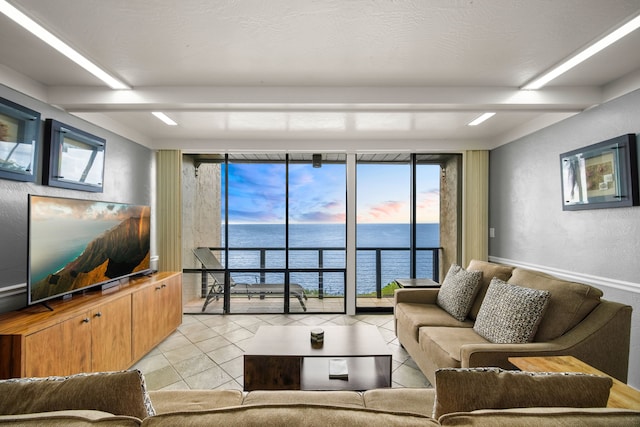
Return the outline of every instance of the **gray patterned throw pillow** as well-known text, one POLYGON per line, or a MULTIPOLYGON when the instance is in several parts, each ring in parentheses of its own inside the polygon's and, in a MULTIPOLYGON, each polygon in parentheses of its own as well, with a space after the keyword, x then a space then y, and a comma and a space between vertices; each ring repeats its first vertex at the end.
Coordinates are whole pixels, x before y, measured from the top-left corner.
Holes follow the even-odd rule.
POLYGON ((482 271, 467 271, 458 265, 452 264, 439 290, 437 297, 437 305, 446 311, 452 316, 460 321, 464 321, 470 310, 480 286, 482 275, 482 271))
POLYGON ((548 303, 550 294, 548 291, 527 288, 507 283, 494 277, 491 282, 486 295, 481 306, 473 329, 480 335, 494 343, 530 343, 533 339, 548 303))

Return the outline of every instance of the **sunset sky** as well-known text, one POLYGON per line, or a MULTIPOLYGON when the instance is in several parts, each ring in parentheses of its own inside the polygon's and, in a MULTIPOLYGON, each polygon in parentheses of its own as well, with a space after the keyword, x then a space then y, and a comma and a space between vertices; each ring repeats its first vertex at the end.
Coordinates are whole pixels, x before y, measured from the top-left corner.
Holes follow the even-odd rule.
MULTIPOLYGON (((285 212, 285 164, 229 164, 229 223, 273 223, 284 222, 285 212)), ((346 213, 345 165, 323 164, 322 168, 313 168, 308 164, 289 164, 289 214, 291 223, 321 223, 344 222, 346 213)), ((409 223, 410 202, 409 198, 410 170, 409 165, 379 164, 359 164, 357 173, 358 187, 357 203, 358 207, 358 223, 409 223)), ((439 221, 439 166, 419 166, 417 174, 418 214, 417 223, 432 223, 439 221)))

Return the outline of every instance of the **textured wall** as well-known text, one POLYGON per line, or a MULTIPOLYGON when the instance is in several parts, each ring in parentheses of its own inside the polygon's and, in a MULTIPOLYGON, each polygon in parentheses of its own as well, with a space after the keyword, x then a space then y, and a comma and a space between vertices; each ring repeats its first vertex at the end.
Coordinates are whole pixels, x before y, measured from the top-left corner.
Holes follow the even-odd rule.
POLYGON ((439 277, 442 281, 452 263, 461 264, 461 237, 460 227, 462 198, 461 195, 461 181, 462 155, 454 155, 449 158, 443 166, 444 173, 442 174, 440 183, 441 187, 440 196, 440 244, 442 248, 439 277))
POLYGON ((563 211, 561 201, 561 179, 559 157, 562 153, 623 134, 640 132, 640 90, 626 96, 591 109, 519 140, 493 150, 490 157, 490 215, 489 226, 495 228, 495 238, 491 238, 489 244, 489 256, 559 271, 571 275, 583 275, 604 290, 605 298, 634 305, 630 378, 635 387, 640 385, 640 354, 640 207, 570 211, 563 211))
MULTIPOLYGON (((28 194, 49 195, 54 196, 141 204, 152 204, 153 180, 153 153, 146 148, 88 123, 53 107, 23 95, 4 86, 0 86, 0 96, 41 113, 41 119, 52 118, 106 139, 107 143, 106 148, 104 193, 96 193, 59 189, 41 185, 42 152, 38 161, 38 179, 36 183, 29 183, 0 179, 0 288, 27 283, 27 252, 28 194)), ((21 293, 10 298, 0 299, 0 312, 22 306, 26 303, 26 295, 21 293)), ((152 257, 155 238, 152 230, 152 257)), ((40 141, 43 136, 43 128, 40 129, 40 141)))
MULTIPOLYGON (((221 215, 219 202, 221 198, 221 187, 220 164, 203 163, 199 166, 197 176, 193 158, 189 156, 183 156, 182 183, 182 207, 183 211, 182 222, 183 268, 201 268, 191 249, 199 247, 213 247, 220 246, 221 226, 221 215)), ((183 301, 187 301, 200 297, 201 283, 201 276, 197 274, 185 274, 183 278, 183 301)))

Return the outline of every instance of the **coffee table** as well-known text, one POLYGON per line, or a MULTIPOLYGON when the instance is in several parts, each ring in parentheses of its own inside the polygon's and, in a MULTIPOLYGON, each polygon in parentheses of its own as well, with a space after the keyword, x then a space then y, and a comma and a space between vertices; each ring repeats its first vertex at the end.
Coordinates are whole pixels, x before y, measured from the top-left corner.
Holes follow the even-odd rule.
POLYGON ((322 345, 312 344, 310 338, 310 331, 317 328, 310 326, 261 326, 247 347, 244 356, 244 390, 365 390, 375 388, 391 387, 392 367, 392 354, 377 328, 371 325, 355 325, 353 326, 321 326, 324 332, 324 341, 322 345), (346 359, 348 367, 348 379, 329 379, 329 360, 334 358, 346 359))

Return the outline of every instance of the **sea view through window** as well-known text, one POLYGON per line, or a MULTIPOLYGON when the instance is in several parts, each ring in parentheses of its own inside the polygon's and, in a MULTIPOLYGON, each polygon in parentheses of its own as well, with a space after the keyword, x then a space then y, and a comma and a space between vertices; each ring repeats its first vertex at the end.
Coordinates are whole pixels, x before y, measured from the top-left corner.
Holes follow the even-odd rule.
MULTIPOLYGON (((235 271, 236 281, 283 282, 282 272, 265 272, 258 279, 256 274, 239 277, 244 269, 291 269, 290 282, 299 284, 311 293, 318 290, 318 274, 300 273, 292 270, 316 268, 346 269, 346 164, 342 161, 326 162, 319 168, 312 166, 311 162, 254 162, 231 161, 225 165, 228 174, 222 173, 223 199, 221 217, 227 220, 228 240, 223 219, 220 248, 228 247, 227 268, 235 271), (225 190, 227 198, 224 204, 225 190)), ((358 295, 375 294, 376 286, 385 286, 397 277, 411 277, 411 210, 415 202, 415 219, 416 277, 433 277, 432 251, 420 251, 420 248, 439 248, 439 165, 420 165, 416 170, 415 195, 412 201, 410 176, 412 172, 409 161, 388 163, 368 163, 358 164, 356 244, 356 278, 358 295)), ((324 296, 345 296, 345 273, 325 272, 322 279, 324 296)))

